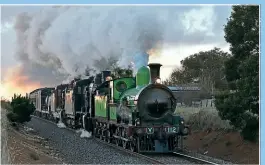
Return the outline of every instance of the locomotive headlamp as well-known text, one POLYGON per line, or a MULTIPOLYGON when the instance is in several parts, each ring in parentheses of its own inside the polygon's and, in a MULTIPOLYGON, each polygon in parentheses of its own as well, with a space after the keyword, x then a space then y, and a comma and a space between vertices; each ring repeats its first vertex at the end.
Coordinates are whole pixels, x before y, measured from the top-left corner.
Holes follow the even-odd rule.
POLYGON ((161 79, 159 78, 157 78, 155 82, 158 84, 162 83, 161 82, 161 79))
POLYGON ((106 76, 106 81, 111 81, 112 79, 111 75, 110 77, 109 75, 107 78, 106 76))
POLYGON ((183 126, 184 123, 184 120, 181 116, 180 121, 180 122, 183 126))
POLYGON ((135 101, 134 99, 134 103, 136 106, 138 101, 136 99, 135 101))
POLYGON ((139 125, 140 125, 140 119, 138 118, 135 120, 136 126, 139 125))

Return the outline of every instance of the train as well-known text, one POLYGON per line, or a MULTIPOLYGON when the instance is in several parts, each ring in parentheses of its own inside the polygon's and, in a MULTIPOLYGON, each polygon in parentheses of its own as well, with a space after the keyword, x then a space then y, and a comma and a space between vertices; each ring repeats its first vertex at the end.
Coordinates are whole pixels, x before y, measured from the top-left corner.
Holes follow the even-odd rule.
POLYGON ((180 88, 166 86, 161 83, 160 74, 160 68, 162 65, 158 63, 151 63, 147 66, 143 66, 139 68, 135 76, 131 77, 112 78, 109 70, 102 71, 94 76, 91 76, 84 79, 75 79, 68 84, 61 84, 55 87, 47 87, 37 89, 29 93, 29 98, 36 108, 34 115, 56 122, 62 121, 67 126, 75 129, 82 128, 89 132, 91 132, 92 136, 132 151, 140 153, 169 153, 183 150, 183 138, 189 135, 190 129, 181 116, 175 113, 177 101, 174 92, 180 91, 180 88))

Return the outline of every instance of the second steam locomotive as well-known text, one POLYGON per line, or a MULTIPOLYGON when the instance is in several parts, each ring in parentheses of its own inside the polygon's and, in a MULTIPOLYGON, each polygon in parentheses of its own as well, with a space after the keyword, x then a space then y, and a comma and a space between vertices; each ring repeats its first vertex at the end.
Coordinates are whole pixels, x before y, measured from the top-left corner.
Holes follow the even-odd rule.
POLYGON ((107 142, 115 144, 135 152, 155 152, 164 153, 173 152, 183 149, 183 137, 188 135, 190 129, 186 126, 182 117, 174 113, 176 108, 176 99, 171 89, 160 82, 160 67, 163 65, 154 63, 147 66, 140 67, 135 77, 127 77, 112 79, 110 71, 103 71, 95 76, 80 80, 76 79, 69 84, 63 84, 59 85, 54 88, 41 88, 33 91, 28 95, 36 108, 35 115, 51 120, 58 121, 62 121, 67 127, 78 128, 82 127, 87 131, 91 132, 94 137, 97 137, 107 142))

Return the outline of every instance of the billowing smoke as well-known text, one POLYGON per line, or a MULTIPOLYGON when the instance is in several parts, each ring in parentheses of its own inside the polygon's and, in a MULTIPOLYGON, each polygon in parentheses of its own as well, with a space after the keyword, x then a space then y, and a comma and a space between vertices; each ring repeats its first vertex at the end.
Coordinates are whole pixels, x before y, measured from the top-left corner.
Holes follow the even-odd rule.
MULTIPOLYGON (((63 7, 45 7, 41 10, 33 14, 25 13, 19 14, 16 18, 15 28, 17 35, 17 55, 26 67, 31 66, 38 66, 38 68, 44 67, 46 71, 39 71, 35 69, 34 72, 44 79, 49 79, 48 75, 53 77, 54 80, 60 80, 65 79, 65 77, 83 74, 88 71, 91 75, 96 70, 108 69, 112 61, 118 60, 118 66, 125 67, 134 62, 135 69, 147 64, 149 57, 146 53, 150 50, 158 50, 162 48, 164 44, 181 42, 183 44, 191 41, 186 39, 189 34, 184 34, 184 26, 181 22, 181 15, 177 15, 177 8, 163 7, 113 7, 102 6, 84 7, 71 7, 65 6, 63 7), (45 72, 50 74, 44 76, 45 72)), ((195 37, 191 42, 197 42, 195 37)), ((203 42, 199 38, 198 42, 203 42)))
POLYGON ((146 65, 149 57, 145 54, 149 49, 160 46, 156 44, 163 40, 163 33, 164 29, 155 12, 146 12, 146 8, 114 7, 46 7, 42 10, 34 15, 23 13, 17 16, 15 27, 17 34, 17 54, 22 61, 31 61, 52 68, 57 72, 63 74, 74 75, 83 74, 88 67, 95 70, 106 69, 104 65, 98 65, 100 61, 108 60, 110 57, 118 59, 121 67, 127 67, 131 61, 139 65, 141 60, 141 65, 146 65))

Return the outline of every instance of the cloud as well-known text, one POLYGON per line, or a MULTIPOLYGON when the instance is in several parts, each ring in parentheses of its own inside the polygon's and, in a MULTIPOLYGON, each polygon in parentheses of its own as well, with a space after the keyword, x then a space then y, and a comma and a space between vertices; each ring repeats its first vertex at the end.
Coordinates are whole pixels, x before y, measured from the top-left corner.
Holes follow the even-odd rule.
POLYGON ((11 20, 14 19, 14 16, 18 15, 18 14, 23 12, 32 13, 36 12, 42 9, 44 7, 42 6, 25 6, 27 5, 23 6, 22 5, 20 6, 10 6, 4 5, 6 6, 1 6, 1 22, 6 22, 11 20))
POLYGON ((75 75, 84 73, 87 67, 98 69, 104 69, 107 65, 95 65, 98 61, 110 58, 118 58, 121 66, 127 66, 133 60, 141 61, 141 58, 134 58, 139 56, 145 58, 144 53, 151 49, 159 49, 161 52, 169 46, 173 46, 177 47, 181 45, 188 46, 198 45, 217 44, 224 43, 222 32, 223 28, 220 24, 225 24, 226 19, 229 15, 230 6, 171 6, 137 7, 129 6, 125 7, 109 6, 101 7, 97 6, 89 7, 36 7, 17 8, 9 7, 4 9, 3 16, 5 21, 12 20, 12 14, 17 16, 14 28, 16 32, 16 49, 15 53, 18 60, 23 63, 24 73, 33 79, 41 79, 43 83, 55 83, 60 81, 68 75, 75 75), (16 11, 12 12, 13 8, 16 11), (26 10, 23 14, 21 12, 26 10))
POLYGON ((197 9, 193 9, 189 11, 182 14, 181 17, 183 17, 182 22, 184 26, 184 30, 185 30, 184 34, 205 33, 204 34, 207 36, 212 36, 216 35, 213 32, 213 25, 215 22, 216 16, 214 13, 214 9, 212 6, 208 6, 203 8, 197 9))
POLYGON ((15 46, 14 48, 16 41, 16 36, 15 31, 13 28, 13 24, 11 23, 1 24, 1 67, 3 67, 5 68, 10 66, 16 64, 14 55, 15 53, 15 46))

